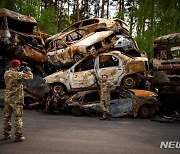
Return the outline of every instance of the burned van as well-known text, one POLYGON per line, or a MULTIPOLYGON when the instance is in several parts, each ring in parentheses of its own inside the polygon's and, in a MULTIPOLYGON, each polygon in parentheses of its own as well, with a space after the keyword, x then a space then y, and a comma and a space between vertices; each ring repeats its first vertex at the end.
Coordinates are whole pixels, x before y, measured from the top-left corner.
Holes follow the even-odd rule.
POLYGON ((174 33, 176 34, 171 34, 159 37, 154 40, 154 57, 152 61, 153 77, 153 85, 158 88, 159 93, 162 94, 173 94, 180 93, 180 33, 174 33))

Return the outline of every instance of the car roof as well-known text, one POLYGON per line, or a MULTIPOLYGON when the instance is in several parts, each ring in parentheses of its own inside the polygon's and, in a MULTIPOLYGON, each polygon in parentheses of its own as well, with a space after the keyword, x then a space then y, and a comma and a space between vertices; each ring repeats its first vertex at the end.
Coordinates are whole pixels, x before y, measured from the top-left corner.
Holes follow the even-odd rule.
POLYGON ((173 33, 175 34, 170 34, 162 36, 155 38, 154 43, 154 44, 163 43, 178 43, 179 42, 180 44, 180 33, 173 33))
POLYGON ((89 36, 84 39, 82 39, 82 40, 77 42, 77 43, 74 44, 74 46, 90 46, 92 43, 97 42, 100 40, 104 39, 110 35, 113 34, 113 31, 100 31, 102 32, 97 32, 92 35, 89 36))

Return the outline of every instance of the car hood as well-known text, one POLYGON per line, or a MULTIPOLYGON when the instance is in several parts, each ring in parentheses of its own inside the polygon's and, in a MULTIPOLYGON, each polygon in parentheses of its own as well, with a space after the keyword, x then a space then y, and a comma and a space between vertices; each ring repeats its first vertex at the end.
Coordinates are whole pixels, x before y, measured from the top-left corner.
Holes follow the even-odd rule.
POLYGON ((151 91, 145 90, 131 89, 129 89, 129 90, 134 92, 136 96, 147 97, 157 97, 157 94, 151 91))

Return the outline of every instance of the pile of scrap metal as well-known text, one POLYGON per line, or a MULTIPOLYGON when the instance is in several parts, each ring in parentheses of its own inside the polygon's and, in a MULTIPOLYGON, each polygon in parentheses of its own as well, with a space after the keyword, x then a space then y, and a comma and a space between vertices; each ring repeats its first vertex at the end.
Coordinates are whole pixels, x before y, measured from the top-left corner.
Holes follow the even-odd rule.
MULTIPOLYGON (((145 83, 148 75, 148 59, 140 54, 137 44, 134 39, 130 36, 128 27, 126 23, 119 19, 107 19, 97 18, 82 20, 70 26, 63 31, 53 36, 50 36, 39 31, 38 25, 36 21, 33 17, 25 16, 15 12, 5 9, 0 9, 0 71, 1 87, 4 87, 3 75, 5 70, 9 68, 9 63, 12 59, 16 58, 27 63, 28 66, 31 67, 34 77, 33 81, 24 82, 25 99, 32 106, 37 104, 31 102, 43 99, 42 104, 47 110, 51 108, 55 111, 72 109, 68 106, 69 99, 73 94, 78 95, 77 92, 87 90, 93 89, 97 92, 98 87, 97 80, 90 70, 93 69, 95 73, 99 76, 106 73, 109 77, 109 80, 117 86, 125 87, 125 89, 136 88, 145 83)), ((116 92, 119 93, 118 97, 112 100, 114 107, 111 109, 114 115, 118 116, 129 115, 133 115, 135 118, 138 114, 142 117, 148 117, 158 109, 156 100, 153 95, 144 96, 139 100, 140 95, 136 96, 137 92, 130 91, 119 88, 116 92), (143 102, 143 97, 146 97, 145 102, 143 102), (150 96, 149 102, 147 100, 150 96), (122 112, 121 108, 118 106, 122 106, 122 112)))
POLYGON ((180 33, 174 33, 176 34, 171 34, 159 37, 154 40, 154 57, 151 61, 152 73, 153 73, 152 82, 154 89, 157 89, 160 101, 162 102, 162 107, 164 108, 165 112, 172 112, 176 111, 180 112, 180 33))
POLYGON ((4 72, 8 69, 10 65, 10 61, 15 58, 25 62, 24 64, 29 66, 32 70, 34 77, 33 81, 31 81, 24 83, 24 89, 27 93, 29 97, 35 100, 37 100, 42 99, 44 95, 48 90, 48 85, 45 84, 43 79, 42 77, 46 76, 45 70, 43 66, 47 61, 48 60, 44 41, 44 40, 50 36, 40 32, 36 21, 33 17, 22 15, 4 8, 1 8, 0 11, 0 88, 5 88, 3 75, 4 77, 4 72))
MULTIPOLYGON (((94 18, 80 21, 72 25, 63 31, 47 39, 46 42, 47 53, 49 65, 56 70, 56 73, 47 76, 43 79, 51 86, 51 90, 43 102, 46 109, 50 109, 58 111, 60 109, 71 109, 68 104, 69 100, 67 100, 70 96, 74 97, 79 94, 88 93, 90 91, 84 91, 92 89, 97 90, 98 86, 96 77, 89 71, 93 69, 95 73, 99 76, 103 74, 107 74, 109 78, 110 82, 114 83, 116 86, 120 86, 126 89, 139 87, 144 84, 148 76, 148 60, 146 56, 140 54, 137 44, 134 39, 130 35, 128 25, 119 19, 110 19, 94 18), (78 93, 73 96, 74 93, 78 93)), ((128 109, 127 114, 123 111, 121 111, 125 114, 121 114, 120 108, 116 109, 112 109, 112 112, 118 112, 119 116, 128 115, 132 115, 135 117, 139 114, 143 117, 149 117, 153 112, 152 110, 157 109, 154 105, 154 95, 142 96, 148 99, 150 96, 150 100, 146 103, 142 103, 142 97, 138 104, 136 94, 132 91, 121 90, 120 90, 118 95, 123 95, 126 91, 129 101, 125 101, 122 97, 122 101, 128 109), (137 106, 135 110, 133 105, 137 106), (131 93, 131 98, 128 94, 131 93)), ((121 96, 113 103, 122 106, 121 102, 121 96)), ((73 107, 72 112, 78 114, 79 109, 73 107)), ((146 91, 141 92, 146 94, 146 91)), ((80 104, 81 108, 83 108, 80 104)))

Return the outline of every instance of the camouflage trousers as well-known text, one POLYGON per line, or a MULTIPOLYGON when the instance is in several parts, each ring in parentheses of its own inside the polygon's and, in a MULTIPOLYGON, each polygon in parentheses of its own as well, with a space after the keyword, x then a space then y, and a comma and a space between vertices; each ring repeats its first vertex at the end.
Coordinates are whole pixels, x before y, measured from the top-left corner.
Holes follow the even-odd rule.
POLYGON ((18 137, 22 137, 22 120, 23 110, 23 106, 21 105, 11 104, 7 104, 6 102, 4 109, 4 136, 9 136, 11 133, 11 127, 12 129, 11 122, 11 117, 14 112, 15 120, 15 136, 18 137))
POLYGON ((110 101, 108 100, 101 100, 100 103, 101 108, 103 112, 103 118, 107 118, 110 114, 110 108, 109 110, 110 105, 110 101))

